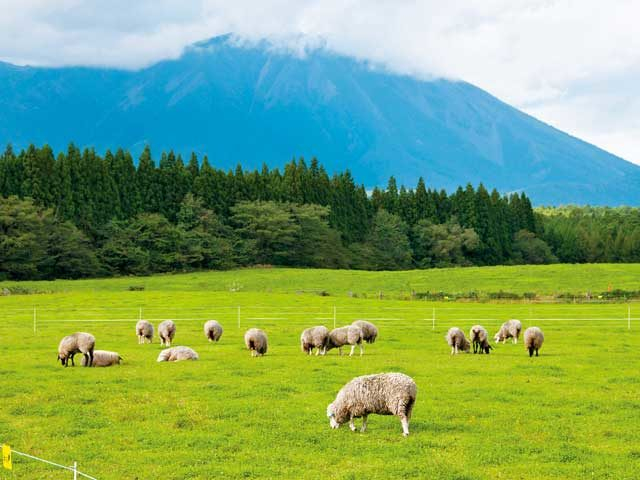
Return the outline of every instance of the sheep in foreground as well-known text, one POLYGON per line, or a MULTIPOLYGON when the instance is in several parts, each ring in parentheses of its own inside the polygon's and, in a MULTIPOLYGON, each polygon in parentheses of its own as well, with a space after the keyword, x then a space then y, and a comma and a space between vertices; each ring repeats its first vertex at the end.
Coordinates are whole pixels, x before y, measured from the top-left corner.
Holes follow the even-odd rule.
POLYGON ((363 333, 363 340, 368 343, 374 343, 378 335, 378 331, 377 327, 373 324, 367 321, 361 320, 357 320, 352 323, 352 325, 360 327, 363 333))
POLYGON ((176 327, 174 322, 170 320, 164 320, 158 327, 158 333, 160 337, 161 341, 161 345, 164 346, 170 347, 171 343, 175 337, 176 327))
POLYGON ((244 339, 246 347, 250 350, 252 356, 261 356, 266 354, 268 346, 268 341, 266 333, 262 329, 253 328, 248 330, 245 334, 244 339))
POLYGON ((152 324, 145 320, 139 320, 136 325, 136 334, 138 337, 138 343, 143 344, 147 342, 152 343, 153 336, 154 332, 154 328, 152 324))
MULTIPOLYGON (((107 367, 120 364, 122 357, 116 352, 100 350, 95 350, 93 356, 93 367, 107 367)), ((83 366, 86 366, 86 360, 87 359, 83 358, 83 366)))
POLYGON ((462 330, 456 327, 451 327, 448 331, 447 335, 445 337, 449 346, 452 347, 451 354, 458 354, 460 350, 466 352, 470 352, 470 343, 465 336, 462 330))
POLYGON ((498 342, 502 341, 504 344, 508 338, 512 338, 513 343, 517 344, 520 333, 522 329, 522 323, 518 320, 513 319, 507 321, 503 323, 500 329, 496 334, 494 338, 495 341, 498 342))
POLYGON ((473 352, 474 354, 478 353, 482 354, 483 353, 489 354, 491 349, 493 349, 489 342, 488 337, 488 333, 486 329, 480 325, 473 325, 470 330, 470 340, 473 345, 473 352))
POLYGON ((218 342, 221 337, 223 333, 223 329, 219 322, 215 320, 208 320, 204 325, 204 333, 209 342, 218 342))
POLYGON ((320 354, 324 355, 326 353, 327 345, 329 338, 329 330, 324 326, 316 326, 305 329, 302 333, 300 339, 302 352, 311 355, 314 348, 316 349, 316 356, 320 354))
POLYGON ((329 334, 326 351, 330 350, 337 347, 341 356, 342 354, 342 347, 346 345, 351 345, 351 351, 349 356, 352 356, 356 345, 359 345, 360 349, 360 355, 363 355, 364 351, 362 343, 363 339, 363 333, 361 328, 353 325, 341 327, 332 330, 329 334))
POLYGON ((188 347, 182 346, 177 346, 162 350, 157 358, 157 362, 171 362, 187 360, 198 360, 199 358, 198 354, 192 349, 188 347))
POLYGON ((95 344, 95 337, 88 333, 78 332, 71 335, 66 336, 60 341, 58 349, 58 359, 64 367, 67 367, 70 358, 72 366, 75 366, 74 357, 76 353, 82 353, 86 361, 85 366, 92 366, 95 344))
POLYGON ((536 327, 530 327, 525 330, 524 335, 524 341, 525 347, 528 351, 531 358, 535 350, 535 355, 539 356, 538 352, 542 345, 544 341, 544 335, 540 328, 536 327))
POLYGON ((338 393, 335 401, 327 406, 327 414, 330 421, 330 425, 334 430, 348 421, 351 431, 357 430, 353 419, 363 417, 361 432, 365 432, 367 425, 367 418, 369 414, 394 415, 400 418, 404 437, 409 435, 409 423, 417 393, 417 386, 411 377, 401 373, 382 373, 357 377, 344 386, 338 393))

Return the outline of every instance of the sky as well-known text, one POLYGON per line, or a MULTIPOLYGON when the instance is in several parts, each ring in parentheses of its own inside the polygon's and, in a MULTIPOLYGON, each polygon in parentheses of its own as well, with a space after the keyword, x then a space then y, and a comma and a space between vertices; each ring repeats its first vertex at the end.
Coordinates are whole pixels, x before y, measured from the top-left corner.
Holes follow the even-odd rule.
POLYGON ((392 71, 425 79, 444 78, 468 81, 516 107, 560 129, 595 144, 634 163, 640 164, 640 37, 637 33, 640 5, 639 0, 468 0, 233 0, 111 0, 107 2, 83 0, 0 0, 0 60, 8 63, 51 66, 80 65, 138 69, 163 59, 177 58, 186 46, 198 41, 229 32, 248 42, 267 39, 298 54, 310 48, 321 48, 380 64, 392 71))

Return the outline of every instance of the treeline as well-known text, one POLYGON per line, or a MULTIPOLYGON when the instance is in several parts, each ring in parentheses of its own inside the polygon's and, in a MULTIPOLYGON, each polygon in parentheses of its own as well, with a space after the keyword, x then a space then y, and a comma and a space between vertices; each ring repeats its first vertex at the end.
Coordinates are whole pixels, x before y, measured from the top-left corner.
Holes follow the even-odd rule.
POLYGON ((16 153, 9 145, 0 157, 0 276, 18 279, 134 274, 265 264, 335 268, 399 269, 457 265, 489 265, 509 263, 542 263, 556 260, 543 238, 544 229, 525 194, 500 195, 497 191, 468 185, 451 194, 427 188, 422 178, 413 190, 398 185, 392 176, 386 188, 366 192, 364 185, 357 185, 348 171, 330 176, 314 158, 309 165, 302 159, 288 163, 282 172, 276 169, 222 171, 211 166, 206 156, 201 161, 193 154, 187 163, 172 152, 162 153, 157 166, 148 147, 143 151, 136 165, 130 153, 121 149, 101 156, 91 149, 80 150, 73 144, 57 155, 46 145, 40 148, 33 146, 16 153))

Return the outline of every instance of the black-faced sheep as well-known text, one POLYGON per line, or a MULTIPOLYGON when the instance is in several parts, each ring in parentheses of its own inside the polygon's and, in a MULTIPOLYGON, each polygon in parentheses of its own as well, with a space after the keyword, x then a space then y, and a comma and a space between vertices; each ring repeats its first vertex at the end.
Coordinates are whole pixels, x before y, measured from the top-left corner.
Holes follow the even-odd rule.
POLYGON ((157 359, 157 362, 171 362, 189 360, 198 360, 199 358, 198 354, 192 349, 188 347, 182 346, 175 346, 161 351, 157 359))
POLYGON ((374 343, 378 335, 378 331, 377 327, 373 324, 367 321, 361 320, 357 320, 352 323, 352 325, 357 326, 361 328, 363 333, 363 340, 368 343, 374 343))
POLYGON ((518 339, 522 329, 522 323, 518 320, 513 319, 507 321, 503 323, 500 329, 494 337, 495 342, 500 342, 501 340, 504 344, 508 338, 512 338, 513 343, 517 345, 518 339))
POLYGON ((169 347, 175 337, 176 327, 174 322, 170 320, 164 320, 158 327, 158 333, 160 337, 161 341, 161 345, 169 347))
MULTIPOLYGON (((93 367, 107 367, 120 364, 122 357, 116 352, 100 350, 95 350, 93 354, 93 367)), ((86 358, 83 358, 82 364, 86 367, 86 358)))
POLYGON ((58 351, 58 359, 64 367, 67 367, 70 358, 72 366, 75 366, 74 357, 76 353, 82 353, 85 359, 86 359, 85 366, 91 366, 93 362, 93 357, 95 345, 95 337, 88 333, 78 332, 65 337, 60 341, 58 351))
POLYGON ((470 340, 473 345, 473 352, 474 354, 478 353, 482 354, 483 353, 489 354, 491 349, 493 349, 489 342, 488 337, 488 333, 486 329, 480 325, 473 325, 470 330, 470 340))
POLYGON ((316 326, 305 329, 302 333, 300 339, 302 352, 311 355, 314 348, 316 349, 316 356, 320 354, 324 355, 326 352, 327 346, 329 339, 329 330, 324 326, 316 326))
POLYGON ((266 354, 268 346, 268 341, 266 333, 262 329, 253 328, 248 330, 245 334, 244 339, 246 347, 250 350, 252 356, 261 356, 266 354))
POLYGON ((218 342, 221 337, 223 333, 223 329, 219 322, 215 320, 208 320, 204 325, 204 333, 209 342, 218 342))
POLYGON ((460 350, 466 352, 470 352, 470 342, 466 338, 462 330, 456 327, 451 327, 448 331, 447 335, 445 337, 449 346, 451 347, 451 354, 458 354, 460 350))
POLYGON ((530 327, 525 330, 524 335, 524 341, 525 347, 528 351, 531 358, 535 350, 535 355, 539 356, 538 352, 542 345, 544 341, 544 335, 540 328, 536 327, 530 327))
POLYGON ((352 356, 356 345, 359 345, 360 349, 360 355, 363 355, 364 351, 362 343, 363 339, 363 333, 361 328, 353 325, 342 327, 334 329, 330 332, 326 350, 330 350, 337 347, 341 356, 342 354, 342 347, 346 345, 351 345, 351 351, 349 356, 352 356))
POLYGON ((138 338, 138 343, 142 344, 147 342, 152 343, 153 336, 154 332, 154 328, 152 324, 145 320, 139 320, 136 325, 136 334, 138 338))
POLYGON ((361 432, 366 431, 368 414, 394 415, 400 418, 404 437, 409 435, 409 424, 417 393, 417 386, 411 377, 401 373, 383 373, 356 377, 344 386, 338 393, 335 400, 327 408, 327 415, 330 421, 330 426, 335 429, 348 421, 351 431, 357 430, 353 419, 363 417, 361 432))

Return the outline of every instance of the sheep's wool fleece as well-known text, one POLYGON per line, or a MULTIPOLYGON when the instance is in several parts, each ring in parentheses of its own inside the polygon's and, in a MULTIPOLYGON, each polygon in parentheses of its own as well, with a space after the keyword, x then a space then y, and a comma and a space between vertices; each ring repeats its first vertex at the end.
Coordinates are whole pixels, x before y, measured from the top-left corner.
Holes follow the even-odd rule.
POLYGON ((409 410, 415 401, 417 393, 417 386, 411 377, 401 373, 383 373, 357 377, 345 385, 339 392, 333 404, 336 422, 345 423, 351 415, 358 417, 372 413, 384 415, 397 415, 405 411, 408 406, 409 410))
POLYGON ((192 349, 188 347, 180 346, 173 347, 163 350, 159 355, 157 361, 159 362, 166 361, 170 362, 174 361, 191 360, 198 360, 199 358, 198 354, 192 349))
POLYGON ((446 337, 448 344, 453 347, 454 345, 461 349, 464 345, 466 339, 463 332, 459 328, 453 327, 449 329, 446 337))
POLYGON ((529 327, 524 333, 524 338, 525 348, 529 348, 531 347, 539 349, 544 341, 544 335, 542 331, 537 327, 529 327))

